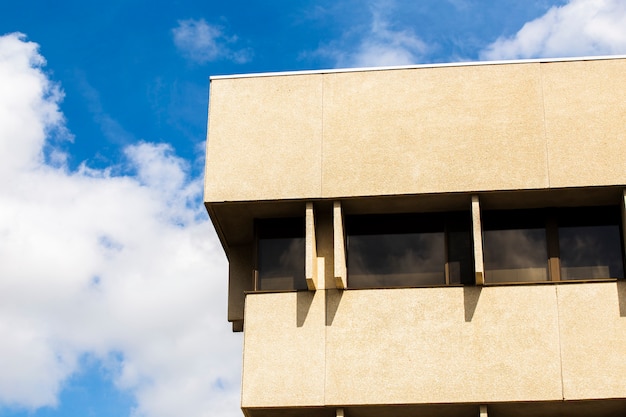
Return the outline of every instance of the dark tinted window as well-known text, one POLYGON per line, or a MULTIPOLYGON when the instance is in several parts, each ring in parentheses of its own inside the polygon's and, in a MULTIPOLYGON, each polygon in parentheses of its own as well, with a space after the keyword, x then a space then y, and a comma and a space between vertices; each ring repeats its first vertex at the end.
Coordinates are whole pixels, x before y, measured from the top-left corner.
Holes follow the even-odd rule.
POLYGON ((573 280, 624 277, 623 252, 620 231, 620 216, 618 207, 583 207, 581 208, 561 208, 522 210, 485 211, 482 216, 483 227, 485 276, 486 283, 501 282, 525 282, 555 280, 573 280))
POLYGON ((257 290, 302 290, 307 289, 305 277, 305 227, 303 218, 287 218, 283 219, 267 219, 257 220, 256 226, 258 239, 257 244, 257 290))
POLYGON ((568 280, 602 278, 624 278, 622 251, 619 223, 619 210, 615 207, 600 207, 596 208, 576 209, 563 210, 560 219, 558 231, 559 241, 561 280, 568 280))
POLYGON ((508 210, 491 212, 487 211, 483 212, 483 233, 485 282, 521 282, 544 281, 549 280, 547 265, 548 255, 545 222, 545 214, 543 210, 508 210))
POLYGON ((469 213, 430 214, 362 215, 346 217, 348 286, 354 288, 400 287, 407 286, 440 285, 471 282, 473 266, 469 213))

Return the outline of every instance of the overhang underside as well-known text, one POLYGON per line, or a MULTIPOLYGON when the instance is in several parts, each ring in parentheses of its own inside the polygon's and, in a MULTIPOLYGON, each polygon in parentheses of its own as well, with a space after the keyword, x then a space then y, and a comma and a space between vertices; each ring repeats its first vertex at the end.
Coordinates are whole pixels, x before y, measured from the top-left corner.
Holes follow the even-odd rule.
POLYGON ((244 408, 243 412, 248 417, 336 417, 338 408, 343 408, 345 417, 383 417, 387 416, 400 417, 479 417, 480 405, 487 406, 488 417, 525 417, 529 416, 538 417, 586 417, 590 416, 599 417, 610 417, 626 414, 626 399, 602 399, 600 400, 568 401, 511 402, 479 404, 444 404, 345 406, 307 407, 253 408, 244 408))
MULTIPOLYGON (((204 202, 227 255, 229 255, 229 247, 244 244, 250 244, 253 239, 254 230, 253 223, 255 218, 282 217, 296 217, 304 215, 305 201, 320 201, 323 199, 313 200, 252 201, 238 202, 204 202)), ((481 208, 486 209, 497 209, 545 207, 611 205, 619 203, 623 193, 624 185, 596 187, 576 187, 556 189, 500 190, 481 192, 481 208)), ((470 192, 384 196, 357 196, 340 198, 344 212, 348 214, 397 213, 467 210, 470 203, 470 192)))

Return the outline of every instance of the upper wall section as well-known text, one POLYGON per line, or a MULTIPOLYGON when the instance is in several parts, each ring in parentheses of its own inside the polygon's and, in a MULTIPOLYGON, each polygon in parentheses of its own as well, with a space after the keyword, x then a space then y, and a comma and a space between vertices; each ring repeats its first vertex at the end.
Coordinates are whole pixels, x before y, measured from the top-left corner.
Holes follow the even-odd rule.
POLYGON ((267 77, 215 80, 211 80, 209 121, 205 184, 205 201, 215 202, 228 201, 263 200, 318 197, 321 193, 322 152, 321 147, 323 126, 322 121, 322 75, 303 75, 299 76, 267 77))
POLYGON ((548 183, 539 64, 498 65, 334 74, 324 77, 324 119, 322 185, 322 197, 425 193, 501 189, 546 188, 548 183))
POLYGON ((331 198, 359 196, 552 188, 626 184, 626 129, 626 58, 581 61, 527 62, 295 74, 212 79, 209 118, 205 199, 208 203, 289 199, 331 198))
POLYGON ((550 186, 557 187, 599 185, 622 185, 626 183, 626 59, 604 61, 560 62, 541 65, 543 83, 545 114, 545 128, 547 143, 550 186))

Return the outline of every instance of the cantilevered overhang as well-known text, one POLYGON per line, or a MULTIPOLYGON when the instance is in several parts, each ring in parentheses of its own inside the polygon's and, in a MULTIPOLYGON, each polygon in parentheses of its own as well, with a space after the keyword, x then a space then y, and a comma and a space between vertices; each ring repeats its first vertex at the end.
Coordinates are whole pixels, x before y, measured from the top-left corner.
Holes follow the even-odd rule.
POLYGON ((424 209, 453 208, 469 193, 493 193, 520 190, 556 190, 593 187, 600 188, 626 185, 626 154, 622 151, 626 136, 626 57, 608 57, 442 64, 396 67, 217 76, 211 78, 205 185, 205 203, 225 248, 251 240, 253 217, 283 217, 303 212, 305 200, 374 200, 382 196, 401 199, 407 196, 423 196, 424 209))

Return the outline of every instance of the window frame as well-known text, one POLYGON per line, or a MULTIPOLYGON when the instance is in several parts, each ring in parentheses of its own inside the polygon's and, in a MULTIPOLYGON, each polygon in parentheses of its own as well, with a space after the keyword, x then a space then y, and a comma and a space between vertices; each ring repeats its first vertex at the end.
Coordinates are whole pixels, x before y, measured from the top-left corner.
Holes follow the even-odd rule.
POLYGON ((489 227, 491 222, 506 222, 506 217, 511 217, 517 214, 523 214, 533 211, 536 218, 539 213, 541 215, 546 241, 546 257, 547 279, 543 281, 488 281, 489 268, 484 260, 485 278, 485 285, 512 285, 558 283, 592 282, 613 281, 624 278, 626 274, 626 258, 624 250, 624 235, 623 230, 624 226, 619 212, 621 208, 611 205, 597 206, 554 207, 542 208, 495 210, 485 210, 481 212, 482 224, 482 241, 485 260, 489 249, 485 242, 485 232, 489 227), (572 279, 562 279, 561 254, 559 228, 565 226, 573 218, 575 214, 584 215, 583 219, 597 219, 601 215, 606 215, 612 221, 606 222, 581 221, 579 227, 587 225, 591 226, 610 225, 617 226, 619 239, 619 253, 621 258, 622 276, 612 277, 572 279))
POLYGON ((346 214, 344 220, 344 233, 345 239, 344 248, 346 259, 346 267, 347 289, 368 289, 401 288, 455 287, 476 285, 475 276, 475 267, 472 228, 472 215, 469 209, 462 210, 435 212, 376 213, 370 214, 346 214), (411 227, 416 229, 415 233, 428 233, 428 231, 420 231, 420 226, 434 220, 440 222, 441 228, 433 227, 422 229, 443 233, 443 253, 444 261, 442 266, 444 279, 440 284, 419 284, 367 286, 359 286, 351 285, 350 272, 350 235, 390 235, 403 233, 386 233, 387 230, 397 230, 401 221, 409 219, 414 222, 411 227), (451 282, 451 272, 450 233, 466 227, 462 232, 467 232, 467 242, 469 246, 465 254, 468 265, 465 277, 462 271, 458 282, 451 282), (369 233, 363 232, 369 227, 363 225, 370 221, 369 233))
POLYGON ((253 292, 285 292, 304 291, 308 290, 306 282, 305 263, 305 253, 302 259, 302 275, 293 278, 295 283, 296 280, 301 281, 300 285, 294 284, 294 288, 273 289, 263 289, 261 284, 260 267, 260 259, 259 255, 260 249, 260 242, 262 239, 285 238, 297 238, 302 240, 303 252, 305 248, 306 242, 305 217, 294 216, 292 217, 268 218, 254 218, 254 225, 253 266, 253 292))

